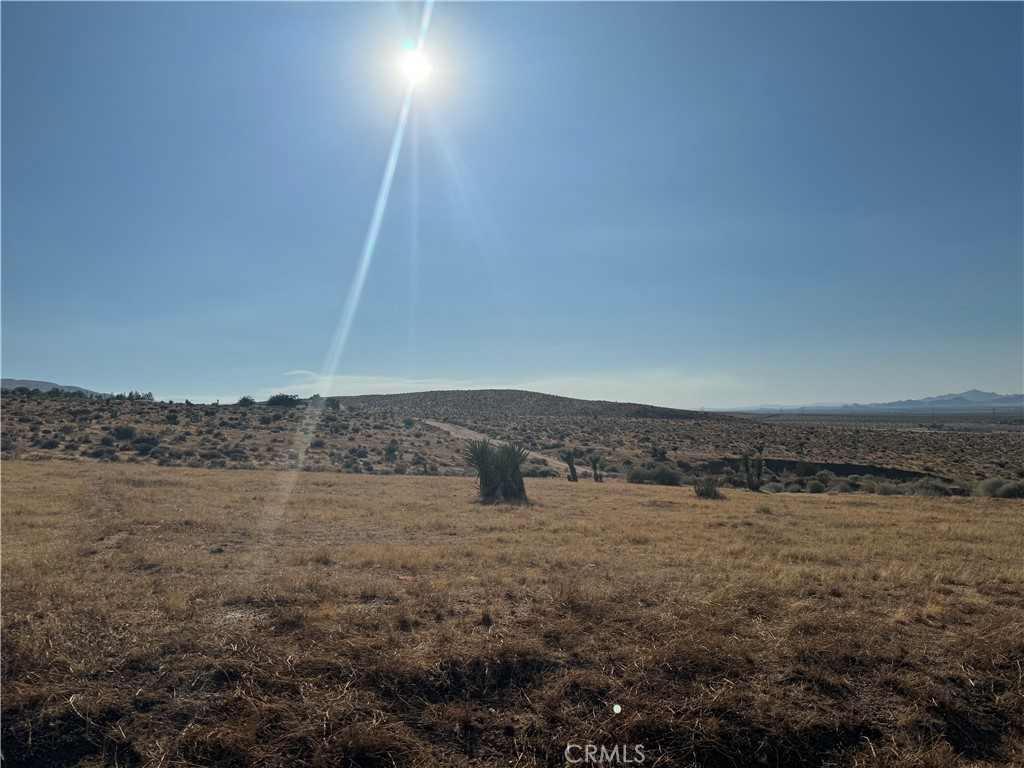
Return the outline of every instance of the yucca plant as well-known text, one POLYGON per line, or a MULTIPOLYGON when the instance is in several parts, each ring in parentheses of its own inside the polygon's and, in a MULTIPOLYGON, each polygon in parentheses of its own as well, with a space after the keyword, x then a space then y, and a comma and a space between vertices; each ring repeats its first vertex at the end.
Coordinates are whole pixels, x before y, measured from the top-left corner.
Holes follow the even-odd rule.
POLYGON ((707 476, 698 480, 695 484, 695 493, 699 498, 708 499, 720 499, 724 498, 719 490, 717 478, 713 476, 707 476))
POLYGON ((500 496, 506 502, 527 502, 527 496, 521 468, 527 457, 529 452, 524 446, 510 442, 506 442, 497 449, 497 456, 496 465, 500 496))
POLYGON ((484 440, 470 442, 463 455, 466 460, 477 472, 480 498, 483 503, 493 503, 500 499, 508 503, 525 502, 527 497, 522 471, 522 466, 529 452, 523 445, 507 442, 497 447, 484 440))
POLYGON ((486 440, 471 441, 464 453, 464 457, 469 464, 478 473, 478 488, 481 501, 485 503, 493 503, 497 499, 499 488, 497 469, 497 453, 492 445, 486 440))
POLYGON ((603 478, 600 472, 600 469, 602 461, 600 457, 595 454, 589 455, 589 460, 592 470, 595 482, 602 482, 603 478))

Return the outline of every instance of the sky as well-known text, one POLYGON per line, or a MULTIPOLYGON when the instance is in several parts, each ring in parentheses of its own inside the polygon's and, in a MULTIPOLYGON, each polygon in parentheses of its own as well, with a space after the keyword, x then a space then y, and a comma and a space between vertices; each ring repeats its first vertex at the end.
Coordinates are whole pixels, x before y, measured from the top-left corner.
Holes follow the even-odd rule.
POLYGON ((436 3, 423 47, 435 70, 416 90, 359 304, 349 300, 407 88, 397 63, 403 42, 417 36, 423 7, 420 3, 3 3, 0 9, 2 371, 4 377, 47 380, 106 392, 151 391, 159 399, 232 402, 243 394, 335 394, 505 387, 578 397, 695 408, 826 402, 877 402, 977 389, 1009 394, 1024 390, 1024 7, 1019 3, 436 3), (331 358, 346 307, 354 320, 340 356, 331 358))

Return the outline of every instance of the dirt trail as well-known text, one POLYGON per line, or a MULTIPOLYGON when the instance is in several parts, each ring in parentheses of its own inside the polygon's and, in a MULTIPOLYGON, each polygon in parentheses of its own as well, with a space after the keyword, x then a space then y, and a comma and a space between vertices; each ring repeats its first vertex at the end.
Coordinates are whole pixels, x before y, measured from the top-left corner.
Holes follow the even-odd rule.
MULTIPOLYGON (((423 422, 444 431, 457 438, 468 440, 493 440, 490 436, 467 428, 431 419, 424 419, 423 422)), ((536 451, 530 451, 528 457, 547 460, 549 466, 564 475, 568 475, 568 465, 559 458, 536 451)), ((577 471, 581 471, 581 467, 577 466, 577 471)))

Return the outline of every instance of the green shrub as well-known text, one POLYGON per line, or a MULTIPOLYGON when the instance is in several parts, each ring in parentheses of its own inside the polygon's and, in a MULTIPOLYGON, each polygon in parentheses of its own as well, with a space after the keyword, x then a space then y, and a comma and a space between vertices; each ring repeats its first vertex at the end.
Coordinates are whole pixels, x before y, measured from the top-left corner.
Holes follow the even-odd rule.
POLYGON ((532 466, 523 471, 523 476, 531 478, 543 478, 558 477, 559 473, 551 468, 532 466))
POLYGON ((1024 498, 1024 482, 1020 481, 1007 481, 997 490, 995 495, 1000 498, 1024 498))
POLYGON ((840 480, 833 485, 833 489, 838 493, 849 493, 853 491, 852 487, 849 483, 844 480, 840 480))
POLYGON ((113 434, 116 439, 123 440, 129 440, 135 437, 137 431, 134 426, 126 425, 119 425, 113 429, 113 434))
POLYGON ((782 492, 786 489, 781 483, 777 482, 769 482, 762 487, 763 491, 774 494, 782 492))
POLYGON ((240 406, 246 406, 246 407, 255 405, 255 400, 252 396, 244 395, 238 399, 236 404, 240 406))
POLYGON ((808 493, 817 494, 822 493, 826 490, 825 484, 816 479, 808 482, 806 488, 808 493))
POLYGON ((950 491, 945 485, 935 478, 921 478, 913 485, 913 492, 915 495, 932 496, 936 497, 950 495, 950 491))
POLYGON ((682 477, 680 472, 669 464, 659 464, 653 467, 631 467, 627 473, 627 482, 639 484, 653 484, 671 486, 679 486, 682 482, 682 477))
POLYGON ((994 497, 1002 486, 1008 482, 1005 478, 998 477, 989 478, 981 481, 976 484, 973 490, 973 495, 979 496, 994 497))
POLYGON ((719 485, 717 479, 712 476, 706 476, 698 481, 694 486, 695 492, 698 498, 707 499, 722 499, 724 497, 719 490, 719 485))
POLYGON ((276 406, 293 407, 298 405, 299 398, 298 395, 279 393, 268 398, 267 405, 272 406, 276 406))
POLYGON ((876 494, 887 496, 892 495, 898 495, 902 492, 895 484, 886 482, 881 482, 876 484, 876 494))
POLYGON ((797 477, 811 477, 815 475, 818 470, 816 466, 808 463, 800 459, 797 463, 794 469, 794 472, 797 477))
POLYGON ((799 483, 791 483, 785 486, 786 492, 793 493, 801 493, 803 489, 799 483))

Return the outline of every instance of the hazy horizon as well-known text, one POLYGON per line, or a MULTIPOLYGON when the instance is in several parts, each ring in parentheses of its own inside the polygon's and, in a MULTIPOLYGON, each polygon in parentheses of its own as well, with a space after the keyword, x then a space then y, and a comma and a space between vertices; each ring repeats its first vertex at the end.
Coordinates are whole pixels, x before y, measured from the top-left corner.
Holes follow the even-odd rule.
POLYGON ((885 402, 979 389, 1013 395, 1024 389, 1024 12, 1022 4, 438 3, 424 45, 436 71, 415 93, 376 247, 358 307, 348 305, 406 87, 394 66, 403 41, 417 36, 421 4, 105 4, 87 2, 2 4, 2 364, 4 377, 40 379, 102 391, 151 390, 158 399, 230 402, 245 394, 367 394, 434 389, 514 388, 575 397, 696 409, 826 402, 885 402), (347 307, 354 321, 336 369, 329 363, 347 307))

